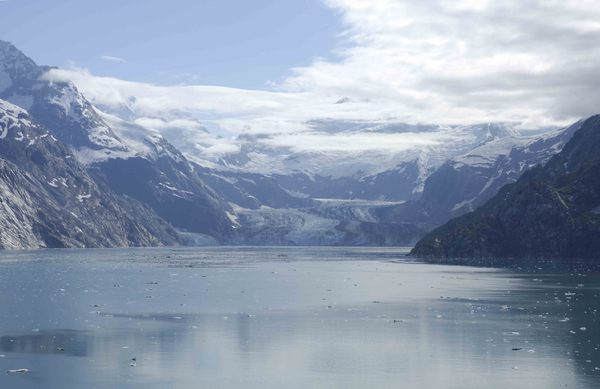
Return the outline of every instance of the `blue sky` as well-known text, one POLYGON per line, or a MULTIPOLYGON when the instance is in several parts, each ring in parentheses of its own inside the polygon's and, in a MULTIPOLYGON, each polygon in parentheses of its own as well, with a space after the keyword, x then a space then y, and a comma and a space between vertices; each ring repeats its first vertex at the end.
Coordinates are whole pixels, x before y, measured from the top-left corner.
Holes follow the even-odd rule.
POLYGON ((93 1, 83 0, 10 0, 0 2, 0 38, 10 41, 39 63, 67 67, 75 66, 88 69, 96 75, 116 77, 129 80, 163 84, 189 83, 247 88, 265 88, 268 81, 277 82, 290 75, 290 68, 309 65, 315 57, 332 58, 338 34, 343 30, 338 15, 319 0, 154 0, 134 1, 112 0, 93 1))

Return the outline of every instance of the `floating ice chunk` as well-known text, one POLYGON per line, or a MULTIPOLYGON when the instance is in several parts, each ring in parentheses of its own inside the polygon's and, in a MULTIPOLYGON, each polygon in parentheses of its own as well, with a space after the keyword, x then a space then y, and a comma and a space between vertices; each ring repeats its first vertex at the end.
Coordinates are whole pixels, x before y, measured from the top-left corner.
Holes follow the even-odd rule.
POLYGON ((10 369, 5 372, 9 373, 25 373, 29 372, 29 369, 25 368, 21 368, 17 369, 10 369))

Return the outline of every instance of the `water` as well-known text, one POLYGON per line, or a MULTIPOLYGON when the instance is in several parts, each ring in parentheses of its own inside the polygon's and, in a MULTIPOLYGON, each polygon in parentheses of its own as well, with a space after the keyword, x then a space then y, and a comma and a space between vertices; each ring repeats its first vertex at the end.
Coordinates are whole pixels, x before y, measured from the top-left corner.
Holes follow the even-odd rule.
POLYGON ((212 248, 206 249, 72 250, 60 251, 6 252, 0 255, 0 370, 27 368, 27 373, 0 374, 0 388, 455 388, 600 388, 600 332, 597 315, 600 280, 599 274, 524 274, 513 271, 419 264, 404 260, 402 249, 289 248, 212 248))

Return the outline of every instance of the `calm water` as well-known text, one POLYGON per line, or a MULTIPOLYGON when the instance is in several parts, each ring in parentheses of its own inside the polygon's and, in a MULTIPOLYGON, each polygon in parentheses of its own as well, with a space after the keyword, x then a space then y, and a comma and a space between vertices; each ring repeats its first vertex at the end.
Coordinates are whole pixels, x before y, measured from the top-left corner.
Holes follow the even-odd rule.
POLYGON ((45 251, 0 254, 0 370, 27 368, 27 373, 0 373, 0 388, 461 388, 600 388, 600 329, 598 325, 600 278, 597 274, 522 274, 512 271, 418 264, 405 261, 399 249, 214 248, 204 249, 45 251))

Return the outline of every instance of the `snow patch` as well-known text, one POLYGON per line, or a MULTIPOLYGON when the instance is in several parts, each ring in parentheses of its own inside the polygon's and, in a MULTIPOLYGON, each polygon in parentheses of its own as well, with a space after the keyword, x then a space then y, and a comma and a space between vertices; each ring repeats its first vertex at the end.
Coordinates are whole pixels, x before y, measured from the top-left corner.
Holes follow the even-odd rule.
POLYGON ((77 160, 81 163, 85 165, 89 165, 95 163, 103 162, 110 159, 127 159, 133 157, 137 155, 134 150, 129 150, 125 151, 108 149, 92 149, 85 147, 83 147, 73 151, 77 160))
POLYGON ((4 100, 0 100, 0 139, 5 139, 10 129, 17 127, 25 126, 30 127, 34 126, 33 122, 29 119, 27 112, 23 110, 23 109, 4 100))
POLYGON ((88 194, 82 195, 81 194, 76 196, 77 200, 81 203, 85 201, 83 200, 89 199, 91 198, 91 194, 88 194))

